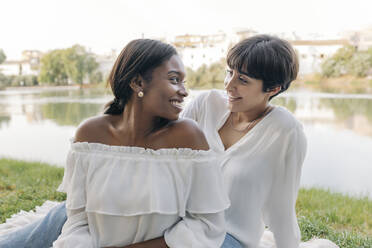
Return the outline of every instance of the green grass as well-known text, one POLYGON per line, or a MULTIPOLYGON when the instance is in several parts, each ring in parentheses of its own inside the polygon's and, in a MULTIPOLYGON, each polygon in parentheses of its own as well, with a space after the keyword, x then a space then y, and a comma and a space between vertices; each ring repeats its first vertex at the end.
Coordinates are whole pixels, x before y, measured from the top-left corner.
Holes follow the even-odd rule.
POLYGON ((372 248, 372 201, 366 197, 362 198, 349 197, 339 193, 334 193, 324 190, 311 188, 313 189, 300 189, 296 207, 297 214, 303 241, 310 240, 313 236, 330 239, 341 247, 354 248, 372 248))
MULTIPOLYGON (((314 237, 325 238, 331 240, 337 244, 342 248, 372 248, 372 201, 367 198, 358 198, 350 197, 337 193, 332 193, 325 190, 313 189, 301 189, 299 193, 296 208, 303 241, 306 241, 314 237)), ((34 163, 5 159, 0 159, 0 223, 2 223, 13 214, 21 210, 29 211, 40 205, 46 200, 60 201, 65 200, 65 194, 56 192, 56 189, 61 181, 63 176, 63 169, 45 164, 39 163, 34 163)))
POLYGON ((41 205, 47 200, 63 201, 66 195, 55 191, 61 181, 63 176, 63 168, 59 168, 40 163, 34 163, 5 159, 0 159, 0 223, 2 223, 13 214, 18 212, 21 210, 29 211, 35 208, 35 206, 41 205))

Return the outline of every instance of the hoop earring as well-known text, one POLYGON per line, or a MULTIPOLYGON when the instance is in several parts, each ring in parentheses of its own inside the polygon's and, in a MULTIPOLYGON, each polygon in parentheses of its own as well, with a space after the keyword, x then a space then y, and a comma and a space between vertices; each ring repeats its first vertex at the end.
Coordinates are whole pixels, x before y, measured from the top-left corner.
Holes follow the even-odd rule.
POLYGON ((138 97, 142 98, 144 95, 145 94, 141 91, 138 92, 138 97))

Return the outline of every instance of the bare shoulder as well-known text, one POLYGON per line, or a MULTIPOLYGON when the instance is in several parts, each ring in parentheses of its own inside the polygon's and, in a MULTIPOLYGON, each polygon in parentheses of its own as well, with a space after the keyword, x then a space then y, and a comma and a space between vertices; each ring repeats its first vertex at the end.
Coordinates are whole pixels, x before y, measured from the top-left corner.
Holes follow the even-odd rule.
POLYGON ((110 122, 110 117, 106 115, 101 115, 103 116, 97 116, 87 119, 80 124, 76 131, 75 136, 75 142, 83 142, 100 143, 104 143, 103 141, 109 130, 110 122))
POLYGON ((184 119, 180 119, 172 123, 171 130, 171 137, 174 142, 176 147, 190 148, 196 150, 209 150, 209 146, 204 134, 195 121, 186 118, 184 119))

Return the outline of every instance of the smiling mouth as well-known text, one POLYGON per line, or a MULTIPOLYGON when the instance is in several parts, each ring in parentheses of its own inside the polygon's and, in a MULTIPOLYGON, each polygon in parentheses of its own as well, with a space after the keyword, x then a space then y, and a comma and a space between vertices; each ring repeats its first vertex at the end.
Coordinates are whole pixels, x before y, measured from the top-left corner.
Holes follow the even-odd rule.
POLYGON ((175 107, 179 109, 182 109, 183 107, 182 102, 184 101, 175 100, 171 100, 170 103, 175 107))
POLYGON ((242 97, 236 97, 228 96, 228 101, 230 102, 234 102, 238 101, 242 99, 242 97))

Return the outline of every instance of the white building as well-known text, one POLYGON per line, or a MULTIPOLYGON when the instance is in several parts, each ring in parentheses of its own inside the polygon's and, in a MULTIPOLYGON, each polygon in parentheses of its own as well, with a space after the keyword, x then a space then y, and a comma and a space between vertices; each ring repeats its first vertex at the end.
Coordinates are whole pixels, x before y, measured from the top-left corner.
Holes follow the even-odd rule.
MULTIPOLYGON (((229 48, 241 40, 258 34, 255 30, 245 29, 243 30, 236 30, 228 34, 221 32, 216 34, 204 35, 184 35, 176 36, 171 42, 177 49, 185 65, 191 69, 196 70, 204 64, 208 66, 214 62, 220 61, 221 59, 225 59, 229 48)), ((321 37, 305 37, 309 39, 301 39, 301 37, 295 33, 288 34, 279 34, 280 37, 290 41, 298 53, 299 57, 300 69, 299 74, 302 75, 320 72, 321 63, 327 58, 332 55, 340 48, 351 43, 349 40, 338 37, 332 37, 332 39, 321 37)))
POLYGON ((225 59, 229 48, 231 48, 233 44, 235 44, 241 40, 252 36, 258 33, 254 30, 248 29, 235 29, 229 33, 221 31, 213 34, 193 35, 188 34, 182 35, 177 36, 172 39, 168 39, 167 41, 173 44, 177 49, 186 67, 190 67, 191 69, 195 70, 204 64, 208 66, 209 65, 222 59, 225 59))
POLYGON ((9 76, 16 75, 14 76, 27 75, 38 75, 38 71, 37 70, 33 70, 31 65, 28 61, 24 61, 23 60, 19 61, 6 61, 1 64, 0 65, 0 72, 4 74, 5 75, 9 76))
POLYGON ((178 51, 182 59, 185 66, 192 68, 194 71, 204 64, 209 65, 220 60, 226 56, 227 50, 229 45, 229 41, 225 33, 216 33, 218 34, 204 35, 181 35, 175 37, 172 43, 178 51))
POLYGON ((343 35, 346 39, 350 40, 350 43, 354 46, 358 48, 358 50, 366 50, 370 48, 372 48, 372 26, 356 31, 348 31, 343 33, 343 35))
POLYGON ((107 78, 109 74, 110 73, 118 55, 117 54, 115 50, 112 50, 111 53, 103 55, 96 55, 95 57, 96 61, 98 64, 98 71, 100 71, 105 79, 106 78, 107 78))
POLYGON ((39 73, 40 60, 42 55, 43 54, 39 51, 35 50, 26 50, 22 52, 22 59, 17 61, 13 60, 11 61, 7 60, 0 64, 0 72, 4 74, 4 75, 11 76, 32 75, 36 75, 36 77, 39 73))
POLYGON ((341 39, 336 39, 334 40, 294 40, 290 41, 293 46, 297 52, 299 57, 299 75, 304 75, 308 74, 317 73, 321 71, 321 65, 323 61, 333 55, 337 50, 346 45, 349 44, 349 41, 341 39))

